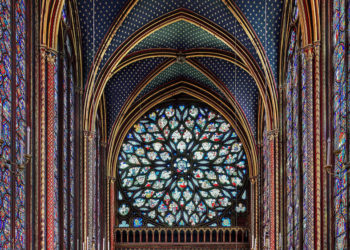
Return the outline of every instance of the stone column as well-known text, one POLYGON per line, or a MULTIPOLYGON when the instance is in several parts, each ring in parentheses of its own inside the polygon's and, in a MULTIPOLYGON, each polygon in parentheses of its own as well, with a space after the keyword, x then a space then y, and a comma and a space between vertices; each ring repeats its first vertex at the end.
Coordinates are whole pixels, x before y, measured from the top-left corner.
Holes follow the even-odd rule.
POLYGON ((270 249, 276 250, 276 206, 279 206, 276 202, 276 184, 275 177, 276 179, 275 168, 276 170, 275 165, 276 160, 275 153, 275 142, 278 136, 278 130, 276 129, 277 130, 272 130, 268 132, 269 145, 270 145, 269 149, 270 157, 269 171, 270 189, 270 206, 271 204, 270 211, 270 221, 269 240, 270 244, 269 245, 270 249))
POLYGON ((308 147, 307 154, 307 171, 307 195, 308 199, 307 212, 307 225, 306 225, 308 241, 309 245, 307 246, 311 249, 313 249, 315 245, 314 225, 314 221, 316 221, 314 206, 314 200, 315 196, 314 187, 315 182, 314 181, 314 125, 314 109, 313 86, 313 46, 306 46, 304 50, 306 61, 306 90, 307 94, 306 98, 307 104, 307 111, 306 109, 307 117, 307 143, 308 147))
POLYGON ((39 73, 38 77, 39 81, 38 87, 36 93, 36 98, 38 107, 37 112, 38 121, 37 124, 36 132, 38 136, 38 143, 36 143, 36 148, 38 159, 37 158, 38 174, 38 202, 37 206, 38 210, 38 236, 39 244, 36 246, 41 249, 46 249, 46 229, 45 225, 46 217, 46 200, 45 196, 46 182, 46 120, 46 56, 46 47, 42 46, 40 47, 39 64, 39 73))
MULTIPOLYGON (((314 131, 315 139, 315 180, 316 184, 315 193, 315 204, 316 210, 315 227, 317 230, 315 237, 316 243, 316 249, 321 249, 322 242, 321 231, 322 226, 321 209, 321 180, 322 182, 321 174, 321 170, 323 167, 323 163, 321 160, 322 145, 321 144, 321 128, 322 124, 321 111, 321 97, 320 74, 320 42, 314 42, 313 46, 314 48, 314 99, 315 103, 314 106, 315 112, 314 123, 315 133, 314 131)), ((323 156, 325 155, 323 152, 323 156)))
MULTIPOLYGON (((258 232, 256 223, 257 219, 257 205, 258 203, 256 202, 257 198, 257 182, 258 178, 257 176, 253 176, 249 178, 250 182, 250 189, 251 197, 250 201, 251 205, 250 204, 251 210, 251 230, 250 235, 251 245, 251 249, 255 249, 254 245, 258 238, 257 232, 257 230, 258 232)), ((256 245, 257 247, 257 242, 256 245)))
POLYGON ((114 208, 115 200, 115 187, 114 182, 115 184, 115 179, 114 177, 110 177, 110 184, 109 182, 110 190, 110 229, 110 249, 113 250, 114 250, 114 235, 115 217, 115 206, 114 208))
POLYGON ((47 211, 46 209, 47 216, 46 220, 47 224, 47 236, 46 234, 47 242, 47 249, 55 249, 55 226, 54 222, 55 192, 54 180, 55 176, 54 175, 55 167, 57 163, 55 163, 55 140, 57 140, 55 133, 55 93, 56 89, 55 87, 56 79, 55 81, 56 73, 56 64, 57 54, 52 52, 48 52, 47 59, 47 140, 46 144, 47 154, 46 165, 47 163, 46 172, 47 188, 46 192, 47 202, 47 211))
POLYGON ((107 230, 107 216, 103 216, 107 214, 107 201, 109 196, 107 194, 107 188, 108 182, 106 181, 107 171, 106 165, 106 161, 107 143, 103 141, 99 144, 101 145, 100 158, 101 159, 100 164, 102 181, 101 186, 101 199, 100 199, 102 203, 101 206, 101 212, 102 216, 100 216, 101 228, 101 241, 100 243, 102 247, 103 242, 103 238, 107 237, 106 236, 107 230))
POLYGON ((94 237, 93 230, 93 204, 94 200, 93 189, 93 176, 92 172, 94 167, 96 167, 96 163, 95 156, 96 152, 94 152, 95 138, 95 133, 91 131, 84 131, 84 171, 83 175, 84 187, 83 211, 84 219, 84 238, 83 236, 84 249, 90 249, 92 245, 93 235, 94 237))

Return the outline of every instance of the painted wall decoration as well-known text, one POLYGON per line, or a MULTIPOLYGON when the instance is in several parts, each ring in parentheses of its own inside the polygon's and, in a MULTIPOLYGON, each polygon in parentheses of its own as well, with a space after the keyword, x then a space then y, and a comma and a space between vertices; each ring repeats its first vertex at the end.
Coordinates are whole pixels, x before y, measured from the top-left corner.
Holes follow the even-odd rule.
POLYGON ((172 103, 170 104, 160 104, 141 117, 132 127, 124 140, 118 159, 118 179, 116 183, 120 183, 117 193, 118 203, 118 226, 123 227, 184 226, 188 227, 199 226, 229 227, 237 224, 236 215, 243 216, 248 213, 249 206, 248 201, 247 179, 248 175, 247 159, 241 142, 231 125, 219 114, 207 105, 200 103, 172 103))

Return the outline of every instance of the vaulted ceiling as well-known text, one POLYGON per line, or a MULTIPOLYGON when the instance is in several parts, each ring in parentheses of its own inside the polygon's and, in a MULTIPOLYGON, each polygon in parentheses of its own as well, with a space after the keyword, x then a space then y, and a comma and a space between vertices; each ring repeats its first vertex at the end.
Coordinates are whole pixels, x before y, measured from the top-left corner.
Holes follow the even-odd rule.
MULTIPOLYGON (((128 51, 125 60, 149 53, 153 56, 144 57, 140 60, 132 60, 123 67, 114 70, 104 90, 107 112, 107 129, 109 133, 123 106, 133 93, 137 92, 135 101, 160 87, 171 82, 183 80, 197 84, 212 91, 225 98, 225 96, 213 82, 220 82, 238 102, 248 121, 253 135, 256 135, 256 129, 259 91, 258 86, 247 67, 226 42, 206 30, 198 24, 181 19, 169 23, 150 34, 128 51), (176 61, 176 56, 180 57, 184 60, 176 61), (140 85, 145 86, 139 90, 140 85)), ((236 44, 241 46, 263 72, 263 63, 248 33, 243 27, 242 22, 248 23, 255 33, 256 38, 261 44, 265 52, 274 79, 278 79, 278 54, 282 1, 278 0, 175 0, 146 0, 132 1, 136 3, 127 13, 125 9, 132 2, 125 0, 95 0, 95 5, 92 1, 78 0, 82 41, 84 82, 88 80, 94 56, 105 40, 110 39, 105 52, 101 57, 98 73, 123 43, 151 22, 162 16, 170 15, 181 9, 199 16, 204 21, 237 39, 236 44), (237 20, 229 8, 227 2, 232 2, 239 10, 241 17, 237 20), (113 25, 120 17, 126 17, 116 31, 111 35, 113 25), (265 10, 267 15, 265 25, 265 10)))

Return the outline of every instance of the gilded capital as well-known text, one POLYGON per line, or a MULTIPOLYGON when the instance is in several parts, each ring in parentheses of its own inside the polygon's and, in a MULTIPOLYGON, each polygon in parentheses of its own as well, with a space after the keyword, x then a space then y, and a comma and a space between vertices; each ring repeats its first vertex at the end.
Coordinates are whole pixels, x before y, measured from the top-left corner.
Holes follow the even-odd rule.
POLYGON ((269 140, 273 140, 273 139, 278 137, 279 131, 278 129, 275 129, 271 130, 267 132, 267 136, 269 140))

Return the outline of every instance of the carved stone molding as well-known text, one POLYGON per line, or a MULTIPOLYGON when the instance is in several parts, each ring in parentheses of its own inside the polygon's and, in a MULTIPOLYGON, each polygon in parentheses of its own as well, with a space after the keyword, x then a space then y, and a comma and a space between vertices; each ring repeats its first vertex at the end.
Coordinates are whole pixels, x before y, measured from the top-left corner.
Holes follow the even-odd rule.
POLYGON ((273 140, 274 138, 278 138, 279 130, 280 129, 275 129, 271 130, 267 132, 267 136, 269 140, 273 140))
POLYGON ((79 86, 75 85, 74 88, 75 93, 82 95, 83 93, 83 88, 79 86))
POLYGON ((92 131, 84 130, 83 133, 84 137, 85 137, 90 141, 94 139, 96 135, 96 133, 92 131))

